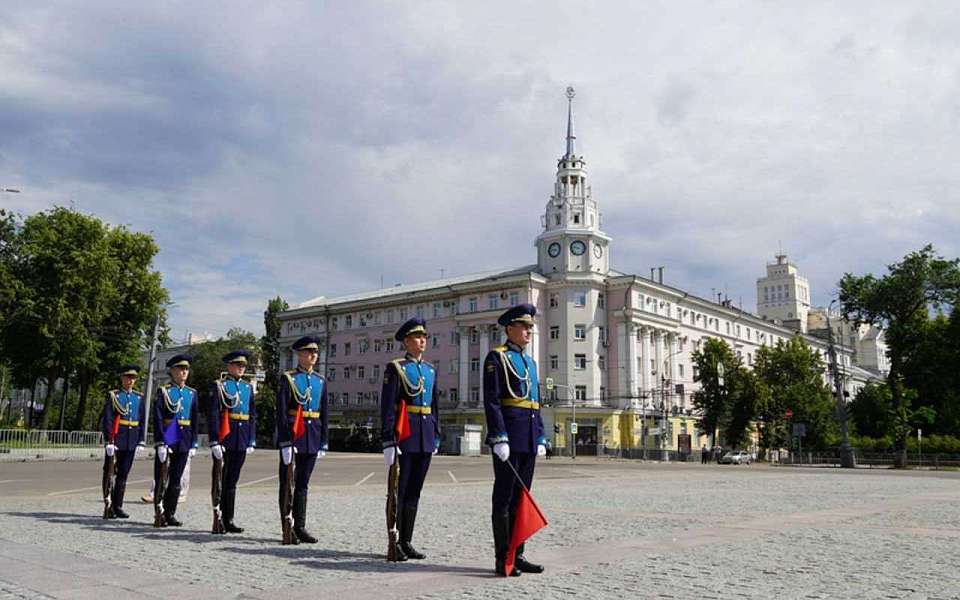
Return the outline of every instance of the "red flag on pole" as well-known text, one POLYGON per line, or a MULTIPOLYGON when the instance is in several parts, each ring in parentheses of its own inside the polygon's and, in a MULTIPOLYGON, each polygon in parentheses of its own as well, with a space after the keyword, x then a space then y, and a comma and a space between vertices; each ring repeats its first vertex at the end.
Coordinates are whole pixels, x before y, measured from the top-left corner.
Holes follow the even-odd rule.
POLYGON ((120 415, 116 415, 113 420, 111 442, 115 441, 119 431, 120 421, 120 415))
POLYGON ((396 431, 397 443, 401 442, 412 435, 410 428, 407 412, 406 403, 401 399, 396 424, 396 431))
POLYGON ((218 437, 221 444, 230 433, 231 431, 230 422, 230 414, 229 410, 222 410, 221 417, 219 426, 218 437))
POLYGON ((547 521, 525 486, 520 488, 521 496, 518 503, 516 516, 505 562, 505 569, 508 574, 513 570, 516 549, 538 531, 547 525, 547 521))
POLYGON ((303 436, 305 432, 305 426, 303 414, 303 406, 298 404, 297 411, 294 422, 292 426, 292 430, 293 439, 296 440, 303 436))

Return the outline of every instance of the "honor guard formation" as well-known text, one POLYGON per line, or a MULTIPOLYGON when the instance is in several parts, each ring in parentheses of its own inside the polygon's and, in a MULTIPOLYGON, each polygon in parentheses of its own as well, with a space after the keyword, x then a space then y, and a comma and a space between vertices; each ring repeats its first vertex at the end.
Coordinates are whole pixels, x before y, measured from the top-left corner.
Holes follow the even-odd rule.
MULTIPOLYGON (((547 522, 529 497, 537 456, 545 456, 545 440, 540 410, 536 362, 524 351, 529 342, 536 308, 528 303, 508 309, 497 322, 506 329, 507 343, 491 350, 484 360, 483 398, 494 473, 491 514, 496 574, 506 576, 543 572, 543 567, 526 560, 524 541, 547 522)), ((388 471, 386 512, 387 560, 397 562, 427 558, 412 543, 420 496, 433 455, 439 451, 441 439, 436 367, 424 360, 428 323, 415 317, 404 323, 394 335, 406 352, 385 366, 381 398, 381 423, 383 455, 388 471)), ((297 368, 281 374, 276 399, 276 435, 279 451, 279 503, 281 544, 318 543, 306 526, 309 482, 317 460, 328 450, 328 416, 326 380, 315 371, 321 339, 306 335, 291 345, 297 356, 297 368)), ((243 378, 252 353, 238 349, 222 357, 226 372, 210 384, 206 412, 213 469, 211 490, 212 534, 240 534, 244 529, 235 523, 237 486, 246 456, 256 449, 256 404, 253 386, 243 378)), ((172 383, 158 387, 154 400, 154 527, 181 527, 176 515, 184 469, 199 445, 196 430, 200 397, 187 383, 193 357, 181 353, 165 363, 172 383)), ((127 477, 136 454, 144 447, 146 398, 134 389, 140 367, 128 364, 119 369, 120 389, 110 392, 103 411, 102 430, 106 442, 103 475, 104 519, 129 518, 122 508, 127 477)))

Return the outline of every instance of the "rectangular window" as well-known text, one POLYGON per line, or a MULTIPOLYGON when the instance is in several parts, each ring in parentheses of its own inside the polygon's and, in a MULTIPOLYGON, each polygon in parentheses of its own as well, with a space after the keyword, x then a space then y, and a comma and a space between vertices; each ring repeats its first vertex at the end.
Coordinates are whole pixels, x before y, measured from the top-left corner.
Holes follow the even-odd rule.
POLYGON ((605 401, 607 398, 606 388, 602 386, 599 389, 601 399, 605 401))
POLYGON ((342 393, 341 401, 344 406, 345 406, 349 404, 350 396, 351 395, 347 392, 342 393))
POLYGON ((382 340, 378 339, 374 341, 374 352, 379 354, 382 350, 383 344, 382 340))
POLYGON ((586 324, 576 324, 574 327, 574 340, 582 341, 586 339, 586 324))
POLYGON ((336 357, 337 353, 337 344, 333 343, 334 344, 330 344, 330 348, 329 355, 331 357, 336 357))
POLYGON ((439 303, 433 303, 432 312, 433 310, 433 318, 436 319, 440 318, 441 314, 442 305, 439 303))
POLYGON ((458 373, 459 371, 459 362, 456 360, 451 360, 449 368, 449 373, 454 374, 458 373))
POLYGON ((605 327, 599 327, 598 330, 599 342, 602 344, 608 343, 607 342, 606 330, 605 327))
POLYGON ((450 332, 450 343, 451 345, 455 345, 459 343, 459 336, 458 332, 454 330, 450 332))
POLYGON ((479 389, 476 387, 472 387, 470 390, 470 401, 475 404, 479 402, 479 389))
POLYGON ((353 318, 352 320, 352 315, 346 315, 345 318, 345 328, 348 329, 352 328, 353 318))
POLYGON ((433 348, 437 348, 439 344, 439 339, 437 335, 432 335, 431 338, 431 347, 433 348))
POLYGON ((606 369, 606 360, 604 355, 598 355, 597 360, 598 368, 602 369, 600 370, 606 369))
POLYGON ((395 347, 394 340, 390 339, 389 339, 385 341, 385 351, 389 353, 393 353, 395 347))
POLYGON ((494 294, 489 294, 488 297, 488 309, 493 310, 497 309, 498 305, 498 297, 494 294))
POLYGON ((474 297, 471 297, 468 302, 468 312, 477 312, 478 308, 478 298, 474 297))
POLYGON ((351 369, 348 365, 343 368, 343 372, 344 380, 350 380, 351 378, 351 369))
POLYGON ((349 342, 345 342, 344 345, 344 356, 348 356, 351 355, 351 343, 349 342))
POLYGON ((361 327, 366 327, 367 325, 367 317, 364 315, 359 315, 358 318, 358 326, 361 327))
POLYGON ((390 324, 394 323, 394 309, 390 308, 386 312, 387 323, 390 324))
POLYGON ((603 293, 599 293, 601 294, 598 294, 598 308, 603 309, 605 309, 605 296, 603 293))
POLYGON ((509 304, 512 308, 512 306, 517 306, 519 303, 519 293, 517 292, 510 292, 509 297, 509 304))
POLYGON ((585 291, 575 291, 574 294, 574 307, 586 307, 586 301, 587 295, 585 291))
POLYGON ((331 329, 334 330, 338 330, 339 326, 339 317, 335 316, 331 318, 331 329))
POLYGON ((551 293, 549 297, 549 304, 550 308, 557 308, 559 305, 559 295, 556 293, 551 293))
POLYGON ((574 354, 574 368, 578 370, 582 370, 586 369, 586 354, 574 354))
POLYGON ((365 339, 358 341, 358 354, 365 354, 369 346, 369 341, 365 339))
POLYGON ((559 368, 559 366, 558 355, 551 355, 550 358, 550 368, 555 370, 559 368))
POLYGON ((685 368, 683 364, 678 364, 678 373, 680 378, 683 378, 685 374, 685 368))
POLYGON ((578 401, 585 401, 587 396, 586 390, 586 386, 582 385, 575 386, 575 399, 578 401))
POLYGON ((404 307, 398 310, 399 321, 401 322, 401 323, 406 321, 407 319, 407 309, 404 307))
POLYGON ((417 319, 418 318, 423 319, 424 317, 424 306, 422 305, 417 305, 415 311, 417 319))
POLYGON ((374 314, 374 324, 377 325, 381 325, 382 317, 382 311, 376 311, 374 314))
POLYGON ((379 391, 375 391, 371 392, 371 400, 373 404, 379 404, 380 396, 380 395, 379 391))
POLYGON ((363 379, 365 376, 365 367, 361 365, 357 367, 357 375, 358 379, 363 379))
POLYGON ((480 369, 480 359, 475 357, 470 359, 470 372, 477 373, 480 369))
POLYGON ((474 328, 472 330, 471 328, 470 338, 470 342, 471 344, 475 344, 479 343, 479 333, 478 329, 474 328))
POLYGON ((328 380, 331 381, 335 381, 336 379, 336 368, 331 367, 328 372, 328 380))
POLYGON ((456 388, 450 388, 449 391, 449 397, 451 402, 455 404, 459 401, 459 390, 456 388))
POLYGON ((559 331, 559 326, 551 326, 550 329, 550 339, 555 340, 559 339, 560 336, 559 331))
POLYGON ((373 368, 372 373, 372 377, 377 380, 381 379, 380 378, 380 366, 376 364, 373 368))

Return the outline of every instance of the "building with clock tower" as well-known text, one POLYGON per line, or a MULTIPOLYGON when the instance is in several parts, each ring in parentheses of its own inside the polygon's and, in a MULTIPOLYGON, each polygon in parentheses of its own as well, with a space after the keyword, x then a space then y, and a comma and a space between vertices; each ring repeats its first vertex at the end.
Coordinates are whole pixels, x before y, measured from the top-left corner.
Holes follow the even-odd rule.
MULTIPOLYGON (((328 380, 331 427, 341 432, 378 427, 383 366, 404 351, 392 338, 398 326, 413 315, 427 320, 429 335, 425 358, 436 366, 445 451, 480 452, 478 427, 485 426, 482 398, 482 364, 487 352, 505 339, 496 319, 507 308, 522 302, 537 306, 534 333, 527 352, 538 362, 540 381, 555 384, 541 391, 542 415, 558 451, 637 453, 696 450, 703 444, 713 444, 712 433, 702 429, 691 399, 699 385, 692 357, 706 338, 724 339, 749 368, 758 349, 798 335, 825 356, 827 342, 713 299, 703 299, 658 278, 627 274, 611 269, 611 238, 602 231, 601 213, 587 180, 586 160, 576 152, 573 117, 574 90, 569 87, 566 142, 535 241, 537 263, 424 282, 416 282, 334 298, 319 296, 281 313, 282 369, 297 364, 290 345, 299 335, 316 334, 324 340, 318 365, 328 380), (469 425, 475 436, 465 435, 469 425)), ((851 353, 843 349, 841 363, 849 368, 851 353)))

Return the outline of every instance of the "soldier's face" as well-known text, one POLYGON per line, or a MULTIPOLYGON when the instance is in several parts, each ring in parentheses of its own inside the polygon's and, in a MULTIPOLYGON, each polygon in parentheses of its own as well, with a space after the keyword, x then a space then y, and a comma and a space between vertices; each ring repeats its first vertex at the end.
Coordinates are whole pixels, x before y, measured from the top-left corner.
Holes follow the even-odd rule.
POLYGON ((133 387, 136 381, 136 376, 132 375, 121 375, 121 383, 123 388, 128 391, 133 387))
POLYGON ((507 336, 510 341, 524 348, 529 343, 533 327, 532 325, 521 323, 514 323, 507 326, 506 331, 507 336))
POLYGON ((233 362, 227 363, 227 370, 230 375, 235 378, 239 378, 245 373, 246 365, 245 363, 233 362))
POLYGON ((175 366, 170 369, 171 378, 177 386, 182 386, 186 381, 189 375, 190 368, 187 366, 175 366))
POLYGON ((297 351, 299 365, 304 369, 311 370, 316 363, 318 358, 318 349, 305 349, 297 351))
POLYGON ((404 345, 407 352, 413 355, 418 356, 424 353, 426 345, 426 335, 422 333, 410 334, 404 338, 404 345))

